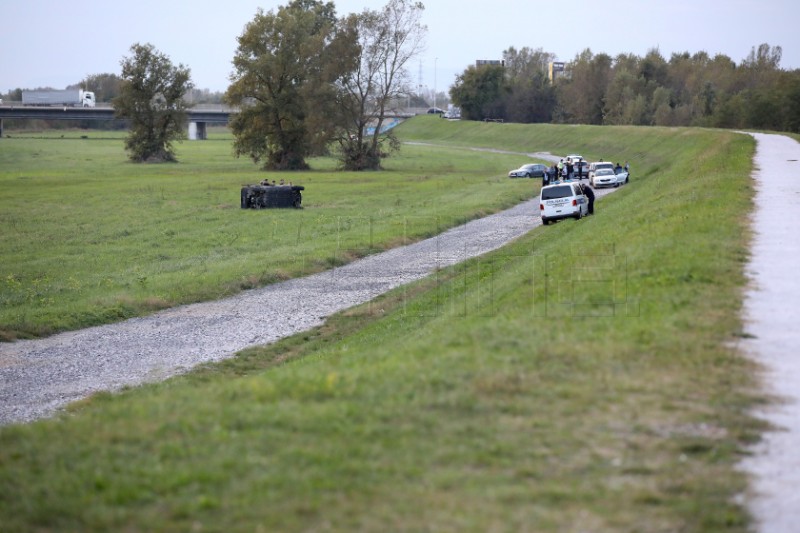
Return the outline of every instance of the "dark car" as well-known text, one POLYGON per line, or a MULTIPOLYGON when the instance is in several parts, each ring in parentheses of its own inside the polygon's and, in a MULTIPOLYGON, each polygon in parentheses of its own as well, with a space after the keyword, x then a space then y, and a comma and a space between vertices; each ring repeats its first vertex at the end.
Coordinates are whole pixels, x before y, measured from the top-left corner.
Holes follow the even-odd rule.
POLYGON ((507 174, 510 178, 521 177, 525 177, 529 178, 534 177, 543 177, 545 172, 547 171, 547 166, 543 164, 525 164, 519 168, 511 171, 507 174))
POLYGON ((580 175, 581 179, 588 178, 589 172, 589 162, 585 160, 581 160, 574 163, 573 178, 577 179, 580 175))
POLYGON ((429 114, 442 114, 446 112, 444 110, 437 107, 432 107, 427 110, 428 115, 429 114))

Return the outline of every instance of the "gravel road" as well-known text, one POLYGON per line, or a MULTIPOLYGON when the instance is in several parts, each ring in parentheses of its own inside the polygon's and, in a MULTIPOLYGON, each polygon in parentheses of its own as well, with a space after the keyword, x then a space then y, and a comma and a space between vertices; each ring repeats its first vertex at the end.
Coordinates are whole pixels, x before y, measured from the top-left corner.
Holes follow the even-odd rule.
POLYGON ((782 403, 758 412, 761 417, 774 425, 779 430, 766 433, 763 441, 754 451, 755 455, 743 462, 744 469, 751 475, 754 494, 748 501, 762 533, 800 532, 800 329, 797 325, 800 321, 800 220, 800 144, 787 136, 754 134, 757 144, 754 179, 756 189, 755 210, 752 224, 754 236, 750 262, 747 269, 751 282, 745 301, 746 332, 751 336, 742 346, 765 368, 763 379, 765 390, 784 399, 782 403))
MULTIPOLYGON (((371 256, 329 271, 245 292, 225 300, 188 305, 119 323, 59 334, 48 338, 0 345, 0 425, 29 421, 50 415, 66 404, 100 391, 114 391, 124 386, 159 380, 184 372, 201 363, 224 359, 249 346, 266 344, 322 324, 329 315, 372 299, 386 291, 426 276, 435 270, 499 248, 541 224, 537 197, 513 208, 452 229, 430 239, 371 256)), ((522 154, 550 161, 558 159, 549 154, 522 154)), ((597 199, 613 190, 597 191, 597 199)))

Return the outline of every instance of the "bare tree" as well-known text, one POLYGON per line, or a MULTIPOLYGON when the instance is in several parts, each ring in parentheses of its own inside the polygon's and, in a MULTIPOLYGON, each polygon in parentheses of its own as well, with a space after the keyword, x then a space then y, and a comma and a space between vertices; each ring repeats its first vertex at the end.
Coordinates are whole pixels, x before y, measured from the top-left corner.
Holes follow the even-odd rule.
POLYGON ((406 67, 410 61, 422 52, 427 28, 420 23, 424 5, 420 2, 405 0, 390 0, 381 11, 366 10, 360 14, 351 16, 343 22, 348 29, 357 33, 360 52, 358 64, 352 75, 341 82, 344 95, 342 103, 345 125, 343 133, 339 138, 342 154, 343 167, 350 170, 380 169, 380 159, 388 154, 385 144, 389 144, 389 151, 396 149, 398 145, 392 133, 383 131, 388 105, 392 100, 407 94, 410 78, 406 67))

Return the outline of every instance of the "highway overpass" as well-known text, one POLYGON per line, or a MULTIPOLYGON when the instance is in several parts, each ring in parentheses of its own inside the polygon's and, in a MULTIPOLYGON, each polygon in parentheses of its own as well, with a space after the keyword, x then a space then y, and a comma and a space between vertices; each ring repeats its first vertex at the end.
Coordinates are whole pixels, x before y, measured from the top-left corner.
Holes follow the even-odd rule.
MULTIPOLYGON (((0 138, 3 133, 3 119, 72 120, 77 121, 94 120, 125 120, 115 118, 113 108, 109 106, 87 107, 52 107, 26 106, 10 104, 2 104, 0 108, 0 138)), ((189 138, 193 140, 199 140, 206 139, 206 124, 227 124, 231 114, 237 111, 227 106, 213 105, 215 106, 197 106, 188 110, 189 138)))
MULTIPOLYGON (((114 118, 114 109, 108 105, 91 108, 71 107, 52 107, 24 106, 18 103, 7 103, 0 105, 0 138, 3 134, 3 119, 72 120, 77 121, 92 120, 126 120, 114 118)), ((190 140, 203 140, 207 138, 206 128, 208 124, 228 124, 231 114, 238 112, 236 108, 220 105, 211 104, 194 106, 187 111, 188 117, 188 136, 190 140)), ((405 119, 419 113, 417 109, 401 112, 394 112, 386 115, 386 118, 405 119)), ((423 108, 422 113, 426 113, 423 108)))

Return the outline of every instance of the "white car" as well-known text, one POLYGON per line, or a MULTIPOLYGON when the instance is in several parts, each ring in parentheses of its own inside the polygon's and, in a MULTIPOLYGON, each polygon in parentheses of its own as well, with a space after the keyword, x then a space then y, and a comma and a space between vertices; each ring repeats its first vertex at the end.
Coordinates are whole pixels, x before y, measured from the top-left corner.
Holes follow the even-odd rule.
POLYGON ((610 169, 613 173, 614 168, 614 164, 610 162, 605 162, 599 161, 601 162, 594 162, 590 163, 589 167, 588 178, 591 180, 597 170, 604 169, 610 169))
POLYGON ((610 187, 618 187, 620 183, 619 184, 618 178, 613 169, 606 168, 595 170, 594 174, 589 178, 589 183, 593 188, 610 187))
POLYGON ((588 214, 588 199, 583 192, 580 184, 576 182, 564 182, 542 187, 540 194, 540 214, 543 225, 547 225, 552 221, 567 218, 572 218, 579 219, 588 214))
POLYGON ((582 155, 576 154, 571 154, 567 156, 566 155, 565 162, 570 162, 574 164, 576 162, 583 159, 582 155))
POLYGON ((621 167, 615 167, 614 172, 615 172, 618 184, 621 185, 628 183, 629 179, 629 173, 621 167))

